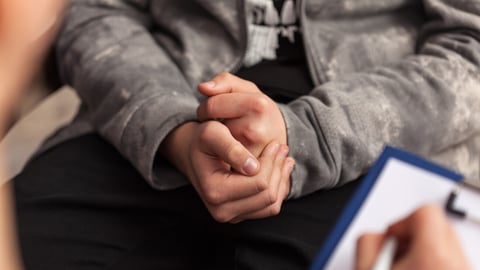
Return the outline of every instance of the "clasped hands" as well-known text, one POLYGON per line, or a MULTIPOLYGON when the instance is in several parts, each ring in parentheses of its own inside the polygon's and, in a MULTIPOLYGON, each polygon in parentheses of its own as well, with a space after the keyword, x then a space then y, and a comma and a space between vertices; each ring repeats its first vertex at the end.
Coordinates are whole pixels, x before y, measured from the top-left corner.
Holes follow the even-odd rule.
POLYGON ((290 175, 294 166, 294 161, 288 154, 286 129, 282 114, 274 101, 260 91, 256 85, 231 74, 224 72, 209 81, 198 86, 199 91, 209 98, 196 109, 199 122, 188 122, 180 126, 170 133, 162 144, 162 152, 168 158, 186 175, 201 198, 214 219, 220 222, 238 223, 244 220, 268 217, 279 213, 283 202, 290 190, 290 175))

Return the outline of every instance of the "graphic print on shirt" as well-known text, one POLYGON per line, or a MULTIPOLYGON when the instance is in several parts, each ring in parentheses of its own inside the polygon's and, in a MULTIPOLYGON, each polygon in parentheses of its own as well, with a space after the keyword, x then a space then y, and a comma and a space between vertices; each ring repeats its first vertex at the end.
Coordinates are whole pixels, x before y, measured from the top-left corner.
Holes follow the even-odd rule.
POLYGON ((289 50, 289 47, 293 47, 299 38, 299 33, 298 18, 296 10, 295 0, 247 0, 248 36, 248 43, 247 52, 244 61, 246 67, 254 65, 264 60, 275 60, 281 56, 283 51, 289 50))

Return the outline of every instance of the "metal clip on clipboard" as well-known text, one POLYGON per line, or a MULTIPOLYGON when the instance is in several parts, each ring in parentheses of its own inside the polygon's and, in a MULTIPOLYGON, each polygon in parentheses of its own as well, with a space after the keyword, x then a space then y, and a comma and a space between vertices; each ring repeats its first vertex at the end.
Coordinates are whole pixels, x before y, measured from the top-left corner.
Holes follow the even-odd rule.
POLYGON ((475 193, 480 197, 480 188, 476 186, 470 185, 463 181, 458 184, 450 193, 445 204, 445 210, 450 214, 459 218, 471 221, 480 225, 480 213, 472 211, 466 208, 457 206, 456 202, 458 202, 460 195, 463 191, 467 189, 475 193))

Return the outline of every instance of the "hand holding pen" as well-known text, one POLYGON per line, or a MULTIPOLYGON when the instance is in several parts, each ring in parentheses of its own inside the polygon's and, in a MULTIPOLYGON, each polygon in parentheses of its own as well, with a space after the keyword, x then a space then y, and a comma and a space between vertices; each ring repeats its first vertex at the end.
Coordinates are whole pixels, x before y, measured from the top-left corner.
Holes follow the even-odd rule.
POLYGON ((470 269, 467 261, 465 257, 460 243, 455 233, 453 228, 440 208, 432 205, 427 205, 418 209, 409 216, 391 225, 386 232, 377 234, 370 233, 362 235, 357 242, 355 270, 369 270, 378 268, 379 262, 386 261, 392 264, 385 269, 470 269), (392 245, 392 238, 397 243, 392 245), (390 248, 388 247, 396 246, 396 248, 390 248), (390 259, 385 257, 390 255, 390 259))

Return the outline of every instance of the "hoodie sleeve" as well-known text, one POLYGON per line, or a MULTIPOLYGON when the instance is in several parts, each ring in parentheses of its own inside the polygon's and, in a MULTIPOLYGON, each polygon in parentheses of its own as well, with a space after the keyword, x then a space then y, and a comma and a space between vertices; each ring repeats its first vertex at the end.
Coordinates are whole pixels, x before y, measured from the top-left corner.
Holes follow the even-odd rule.
POLYGON ((75 88, 90 113, 90 121, 104 138, 116 147, 118 151, 132 163, 151 185, 159 189, 170 189, 187 184, 186 179, 163 177, 161 181, 154 173, 154 161, 160 143, 173 128, 187 121, 196 119, 195 110, 199 103, 192 88, 169 56, 155 41, 149 31, 152 26, 147 10, 150 1, 146 0, 121 1, 117 0, 73 0, 67 13, 64 24, 56 45, 60 72, 64 80, 75 88))
MULTIPOLYGON (((478 135, 480 126, 480 0, 424 0, 423 5, 427 18, 418 37, 416 53, 392 65, 379 67, 367 72, 350 74, 315 88, 308 96, 304 96, 287 105, 279 105, 285 118, 291 155, 296 159, 297 164, 292 176, 292 186, 289 198, 299 197, 323 188, 331 188, 356 179, 368 170, 386 143, 409 150, 426 157, 433 157, 452 147, 456 147, 478 135)), ((445 160, 445 164, 454 167, 459 164, 468 163, 478 167, 480 154, 467 147, 445 160)))

